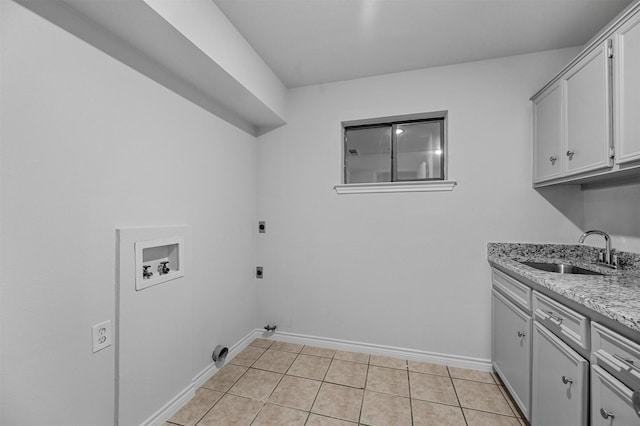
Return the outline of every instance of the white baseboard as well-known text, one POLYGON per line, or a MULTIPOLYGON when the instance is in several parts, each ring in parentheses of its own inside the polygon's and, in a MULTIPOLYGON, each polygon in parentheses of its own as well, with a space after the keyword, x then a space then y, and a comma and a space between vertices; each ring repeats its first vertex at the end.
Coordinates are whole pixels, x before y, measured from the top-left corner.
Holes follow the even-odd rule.
MULTIPOLYGON (((364 353, 372 355, 381 355, 411 360, 484 371, 492 371, 492 364, 490 359, 486 359, 446 354, 368 343, 321 337, 292 333, 275 331, 275 333, 270 333, 271 339, 285 342, 302 344, 341 350, 364 353)), ((256 329, 254 333, 255 337, 267 337, 262 329, 256 329)))
MULTIPOLYGON (((220 369, 215 363, 212 362, 194 377, 191 384, 184 389, 169 402, 159 410, 142 423, 141 426, 160 426, 175 414, 178 410, 195 396, 195 390, 203 384, 220 369)), ((254 330, 249 333, 238 342, 231 347, 226 359, 231 359, 246 347, 259 334, 254 330)))
MULTIPOLYGON (((252 340, 258 337, 280 341, 347 351, 358 352, 373 355, 381 355, 411 360, 484 371, 492 371, 492 360, 416 350, 361 342, 329 338, 277 331, 268 333, 261 329, 254 329, 229 349, 227 360, 230 360, 250 344, 252 340)), ((174 414, 195 395, 195 390, 201 386, 221 368, 213 362, 195 376, 191 384, 161 409, 144 422, 141 426, 159 426, 174 414)))
POLYGON ((174 414, 185 404, 195 396, 195 387, 193 383, 189 385, 160 409, 141 424, 141 426, 160 426, 169 418, 174 414))

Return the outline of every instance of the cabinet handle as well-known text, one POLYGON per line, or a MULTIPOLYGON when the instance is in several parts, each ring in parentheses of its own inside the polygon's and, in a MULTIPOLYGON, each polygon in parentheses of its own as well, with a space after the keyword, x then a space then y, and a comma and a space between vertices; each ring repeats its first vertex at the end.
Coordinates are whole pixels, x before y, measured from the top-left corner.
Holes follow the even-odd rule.
POLYGON ((615 358, 623 362, 632 365, 630 366, 634 366, 634 360, 629 358, 624 358, 623 356, 616 354, 614 354, 614 358, 615 358))
POLYGON ((547 311, 547 313, 551 319, 558 323, 558 325, 562 324, 563 319, 554 315, 553 311, 547 311))
POLYGON ((549 160, 553 166, 554 165, 555 165, 556 160, 557 162, 557 157, 555 156, 551 156, 550 155, 549 160))
POLYGON ((573 156, 574 156, 575 152, 568 150, 566 153, 566 154, 569 158, 569 160, 572 160, 573 156))
POLYGON ((608 418, 614 419, 615 417, 613 413, 607 411, 603 408, 601 408, 600 411, 600 415, 601 415, 603 419, 610 419, 608 418))
POLYGON ((565 384, 572 384, 573 382, 573 380, 569 378, 565 377, 567 376, 562 376, 562 382, 565 384))
POLYGON ((522 338, 526 336, 526 334, 520 331, 518 331, 517 334, 519 338, 522 338))

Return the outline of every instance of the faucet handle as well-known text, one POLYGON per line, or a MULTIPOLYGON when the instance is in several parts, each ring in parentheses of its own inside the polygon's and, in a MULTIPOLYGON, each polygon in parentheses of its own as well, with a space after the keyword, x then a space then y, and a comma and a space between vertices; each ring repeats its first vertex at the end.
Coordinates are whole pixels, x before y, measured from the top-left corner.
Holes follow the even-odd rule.
POLYGON ((153 272, 150 272, 149 269, 152 266, 150 265, 143 265, 143 277, 144 279, 148 279, 153 276, 153 272))
POLYGON ((160 274, 166 274, 170 272, 170 268, 168 267, 169 261, 161 261, 163 262, 159 262, 158 268, 158 272, 160 272, 160 274))
POLYGON ((618 258, 617 254, 613 253, 611 253, 610 257, 610 264, 615 267, 618 267, 619 261, 618 263, 618 258))

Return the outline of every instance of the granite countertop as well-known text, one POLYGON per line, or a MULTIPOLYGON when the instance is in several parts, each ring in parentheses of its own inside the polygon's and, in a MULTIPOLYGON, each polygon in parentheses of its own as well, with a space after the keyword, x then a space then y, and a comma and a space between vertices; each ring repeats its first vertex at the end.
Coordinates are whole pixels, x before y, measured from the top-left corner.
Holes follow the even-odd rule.
POLYGON ((600 249, 581 245, 532 244, 488 243, 488 258, 490 262, 569 299, 635 331, 640 332, 640 254, 618 251, 614 252, 619 256, 620 266, 618 270, 613 270, 593 264, 600 249), (542 271, 522 264, 517 261, 560 263, 568 263, 605 274, 601 276, 562 274, 542 271))

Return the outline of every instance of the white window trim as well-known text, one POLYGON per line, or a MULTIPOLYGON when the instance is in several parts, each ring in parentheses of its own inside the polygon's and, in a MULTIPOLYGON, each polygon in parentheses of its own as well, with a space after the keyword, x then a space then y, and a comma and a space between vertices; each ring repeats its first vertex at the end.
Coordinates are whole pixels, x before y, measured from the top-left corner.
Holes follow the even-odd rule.
POLYGON ((414 192, 435 192, 452 191, 458 182, 451 180, 444 181, 438 180, 432 181, 420 181, 398 182, 368 183, 342 184, 335 185, 334 188, 337 194, 353 194, 376 193, 414 192))

